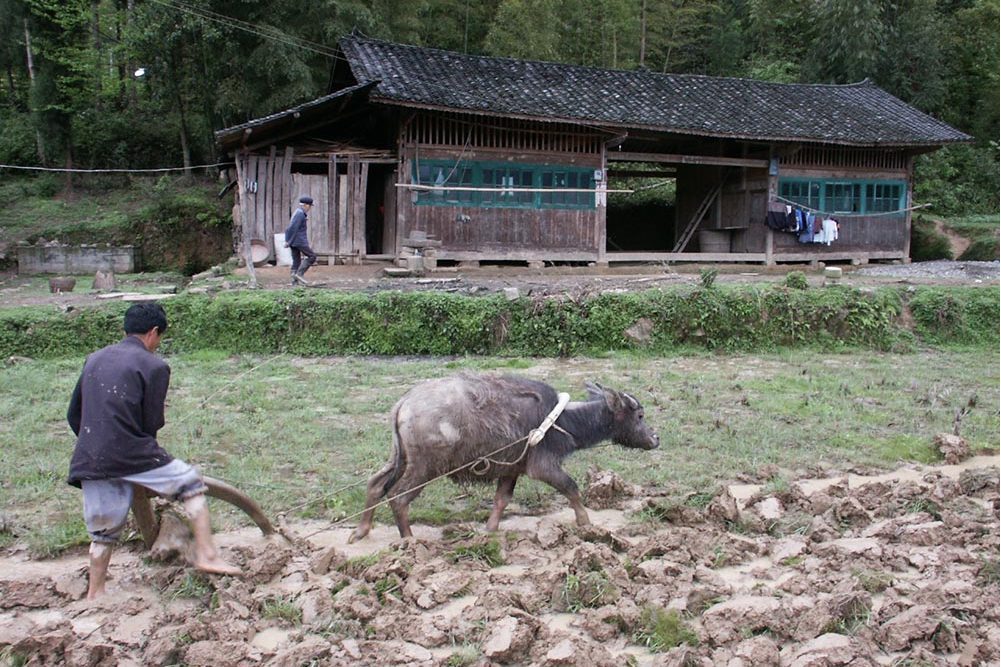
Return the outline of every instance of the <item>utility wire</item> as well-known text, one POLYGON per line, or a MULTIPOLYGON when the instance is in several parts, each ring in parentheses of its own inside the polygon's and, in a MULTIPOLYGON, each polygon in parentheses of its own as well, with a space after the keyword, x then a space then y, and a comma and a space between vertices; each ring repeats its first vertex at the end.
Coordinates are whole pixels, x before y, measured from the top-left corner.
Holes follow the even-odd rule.
POLYGON ((311 51, 318 54, 337 59, 336 50, 321 44, 287 34, 273 27, 254 24, 221 14, 206 9, 194 7, 178 0, 151 0, 153 3, 198 17, 204 20, 211 21, 267 39, 275 41, 286 45, 311 51))
POLYGON ((226 166, 233 166, 233 161, 213 164, 193 165, 189 167, 156 168, 150 169, 116 169, 112 168, 100 169, 58 168, 54 168, 31 166, 0 164, 0 169, 11 169, 50 172, 89 173, 152 173, 178 171, 226 166))

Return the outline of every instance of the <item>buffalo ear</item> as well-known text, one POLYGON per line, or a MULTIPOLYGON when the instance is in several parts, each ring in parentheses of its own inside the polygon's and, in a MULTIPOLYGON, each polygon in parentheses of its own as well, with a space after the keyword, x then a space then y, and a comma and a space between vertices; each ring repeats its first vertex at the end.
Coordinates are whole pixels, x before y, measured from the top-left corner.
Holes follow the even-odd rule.
POLYGON ((605 401, 607 407, 614 412, 619 412, 628 407, 635 409, 638 404, 633 398, 628 395, 609 388, 604 387, 595 382, 588 382, 586 386, 589 396, 595 399, 601 399, 605 401))

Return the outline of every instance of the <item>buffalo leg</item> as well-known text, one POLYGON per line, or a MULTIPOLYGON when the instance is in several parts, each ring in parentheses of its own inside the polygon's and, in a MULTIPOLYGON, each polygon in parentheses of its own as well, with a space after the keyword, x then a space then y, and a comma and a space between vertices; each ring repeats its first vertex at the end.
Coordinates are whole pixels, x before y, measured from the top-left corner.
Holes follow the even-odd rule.
POLYGON ((536 470, 531 470, 527 473, 534 479, 547 483, 567 498, 575 514, 577 526, 586 526, 591 524, 588 514, 581 500, 578 486, 568 474, 557 466, 551 466, 536 470))
POLYGON ((486 525, 487 530, 492 532, 497 530, 504 510, 512 498, 518 476, 498 479, 497 491, 496 489, 493 509, 486 525))
POLYGON ((406 538, 412 537, 412 532, 409 521, 409 505, 419 496, 427 482, 421 482, 414 476, 404 474, 387 493, 390 499, 389 504, 393 512, 395 521, 401 537, 406 538))
POLYGON ((368 482, 365 507, 358 525, 348 540, 350 544, 369 535, 376 506, 386 493, 385 486, 388 477, 393 471, 393 467, 387 467, 375 474, 368 482))

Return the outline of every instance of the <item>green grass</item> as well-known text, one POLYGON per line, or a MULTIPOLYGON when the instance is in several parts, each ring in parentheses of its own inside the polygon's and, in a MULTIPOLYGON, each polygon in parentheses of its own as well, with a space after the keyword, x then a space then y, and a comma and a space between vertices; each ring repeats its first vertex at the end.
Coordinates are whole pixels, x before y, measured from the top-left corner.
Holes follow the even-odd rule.
POLYGON ((131 188, 112 189, 77 187, 73 199, 56 194, 62 189, 63 180, 52 177, 29 177, 5 176, 0 183, 0 232, 0 243, 20 242, 39 236, 51 240, 71 234, 86 234, 101 238, 126 226, 128 215, 148 202, 148 179, 139 179, 131 188))
POLYGON ((499 544, 496 539, 488 539, 486 541, 457 546, 447 556, 453 563, 461 561, 472 561, 482 563, 491 568, 499 566, 504 564, 504 558, 499 544))
POLYGON ((171 600, 185 598, 202 600, 207 603, 211 599, 215 592, 214 588, 205 576, 199 573, 190 571, 185 573, 184 577, 170 588, 169 592, 169 596, 171 600))
POLYGON ((601 570, 593 570, 580 574, 568 573, 565 577, 561 593, 561 599, 567 611, 575 614, 585 608, 598 607, 614 602, 619 595, 605 572, 601 570))
POLYGON ((275 619, 293 625, 301 625, 302 619, 302 611, 300 607, 296 605, 293 599, 289 596, 273 596, 265 599, 261 604, 261 611, 263 618, 269 619, 275 619))
MULTIPOLYGON (((590 465, 613 471, 631 483, 671 490, 672 495, 700 494, 770 463, 791 471, 891 468, 905 461, 938 461, 930 444, 936 433, 951 432, 954 414, 976 394, 977 404, 963 420, 961 434, 974 450, 999 450, 998 350, 980 348, 926 351, 912 354, 864 353, 825 354, 814 350, 791 350, 772 355, 710 355, 665 357, 619 354, 600 359, 403 358, 222 355, 204 352, 166 357, 173 369, 165 425, 158 437, 169 452, 248 492, 271 515, 353 522, 363 507, 366 479, 388 460, 391 444, 387 415, 395 401, 415 382, 467 369, 512 371, 545 380, 580 401, 585 379, 633 392, 663 439, 660 449, 648 452, 607 445, 574 455, 565 462, 567 471, 581 484, 590 465)), ((0 365, 0 443, 0 504, 10 525, 41 554, 52 555, 84 540, 79 491, 64 484, 74 440, 65 420, 67 402, 84 360, 80 357, 0 365)), ((444 480, 429 485, 411 507, 411 521, 441 525, 487 520, 493 495, 492 485, 457 486, 444 480)), ((522 478, 513 498, 524 511, 539 512, 567 506, 565 500, 545 484, 522 478)), ((224 503, 210 502, 215 527, 225 529, 249 524, 249 520, 224 503)), ((376 511, 376 522, 392 525, 391 512, 383 506, 376 511)))
POLYGON ((641 611, 640 626, 634 633, 633 640, 655 652, 662 652, 683 644, 698 646, 698 639, 695 633, 681 617, 677 610, 666 610, 662 608, 653 606, 647 606, 641 611))
POLYGON ((958 234, 972 239, 985 234, 996 233, 999 229, 999 216, 996 214, 989 214, 985 215, 973 215, 945 218, 945 223, 948 228, 958 234))

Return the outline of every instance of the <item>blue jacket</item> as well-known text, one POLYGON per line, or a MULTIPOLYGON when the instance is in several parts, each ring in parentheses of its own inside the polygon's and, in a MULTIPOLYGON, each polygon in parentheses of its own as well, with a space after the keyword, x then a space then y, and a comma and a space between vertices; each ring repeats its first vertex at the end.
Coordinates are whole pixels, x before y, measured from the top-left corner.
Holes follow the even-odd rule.
POLYGON ((161 358, 148 351, 137 337, 128 336, 121 341, 90 354, 73 393, 67 413, 67 419, 77 439, 71 461, 68 482, 77 487, 82 480, 113 479, 150 470, 170 463, 174 459, 157 443, 156 434, 165 423, 164 408, 170 377, 170 368, 161 358))
POLYGON ((290 222, 285 231, 285 242, 291 247, 308 247, 307 222, 307 214, 300 206, 292 216, 290 222))

